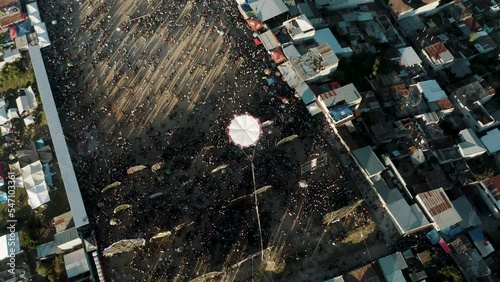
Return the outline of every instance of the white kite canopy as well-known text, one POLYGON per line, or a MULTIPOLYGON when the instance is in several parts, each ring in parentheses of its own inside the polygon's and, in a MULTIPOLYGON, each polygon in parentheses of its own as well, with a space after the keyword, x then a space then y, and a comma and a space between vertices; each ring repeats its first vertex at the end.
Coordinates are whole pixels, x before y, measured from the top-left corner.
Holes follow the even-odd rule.
POLYGON ((253 146, 258 142, 262 133, 261 125, 259 119, 247 113, 242 115, 235 115, 227 128, 227 133, 231 141, 236 145, 242 148, 253 146))

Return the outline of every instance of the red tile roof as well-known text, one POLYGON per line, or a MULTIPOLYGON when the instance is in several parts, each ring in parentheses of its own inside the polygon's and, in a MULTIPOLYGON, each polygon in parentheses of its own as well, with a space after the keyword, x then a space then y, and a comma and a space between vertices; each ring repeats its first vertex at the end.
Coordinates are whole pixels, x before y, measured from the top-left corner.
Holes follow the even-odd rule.
POLYGON ((420 194, 423 203, 429 211, 431 215, 431 216, 435 216, 444 212, 452 207, 451 203, 447 197, 444 193, 444 191, 440 189, 435 189, 437 190, 433 190, 420 194))
POLYGON ((481 26, 477 22, 473 16, 469 16, 463 19, 462 20, 462 21, 467 27, 471 32, 476 32, 481 26))
POLYGON ((452 103, 449 99, 450 98, 444 98, 437 101, 436 102, 437 106, 442 110, 445 110, 454 108, 454 107, 452 103))
POLYGON ((424 48, 423 50, 426 52, 429 57, 433 57, 437 59, 441 58, 440 57, 440 54, 446 51, 447 51, 447 49, 442 42, 438 42, 424 48))

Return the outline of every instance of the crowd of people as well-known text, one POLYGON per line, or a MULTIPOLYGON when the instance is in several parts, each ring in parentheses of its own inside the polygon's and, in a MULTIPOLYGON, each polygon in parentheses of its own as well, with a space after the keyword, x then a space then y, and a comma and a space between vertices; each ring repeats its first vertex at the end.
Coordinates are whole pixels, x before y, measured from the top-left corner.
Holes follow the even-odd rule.
MULTIPOLYGON (((242 19, 234 1, 129 0, 127 5, 114 1, 70 1, 38 0, 43 19, 58 19, 58 24, 48 26, 53 45, 43 50, 54 96, 58 106, 77 174, 99 245, 103 248, 118 240, 141 237, 149 241, 157 233, 175 230, 177 226, 190 222, 196 223, 179 231, 171 239, 151 242, 124 259, 119 257, 106 261, 112 281, 131 281, 149 277, 154 280, 193 277, 197 273, 228 267, 247 255, 260 250, 258 228, 252 201, 245 201, 230 206, 232 200, 253 192, 250 160, 236 147, 228 142, 225 127, 233 114, 249 111, 263 121, 272 119, 276 124, 266 129, 254 158, 257 186, 273 185, 262 197, 263 241, 272 245, 273 232, 284 213, 300 213, 296 208, 302 205, 301 216, 320 219, 327 213, 358 200, 340 163, 333 163, 335 175, 326 173, 307 178, 308 188, 300 190, 297 183, 302 179, 300 164, 307 157, 298 155, 295 147, 291 150, 274 146, 278 140, 291 134, 300 134, 300 143, 289 145, 303 147, 306 156, 316 149, 324 151, 326 145, 312 133, 314 126, 306 109, 299 103, 284 104, 264 91, 262 76, 265 69, 275 67, 265 50, 253 44, 251 32, 242 19), (152 165, 163 160, 167 166, 157 172, 146 170, 126 176, 126 168, 139 164, 152 165), (132 209, 117 215, 118 225, 110 225, 114 206, 132 204, 132 209), (102 194, 100 189, 116 180, 122 185, 102 194), (221 164, 228 164, 227 169, 215 173, 210 170, 221 164), (207 262, 207 269, 196 269, 200 260, 207 262)), ((293 100, 293 92, 281 81, 272 87, 274 92, 293 100)))

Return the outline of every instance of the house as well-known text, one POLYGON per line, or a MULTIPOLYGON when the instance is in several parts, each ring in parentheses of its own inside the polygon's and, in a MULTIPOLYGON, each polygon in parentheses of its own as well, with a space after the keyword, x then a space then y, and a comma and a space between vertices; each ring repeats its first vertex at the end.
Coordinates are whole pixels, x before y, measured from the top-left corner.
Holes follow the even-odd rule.
POLYGON ((368 177, 376 181, 376 180, 380 179, 380 175, 385 169, 385 167, 380 160, 373 151, 370 146, 367 146, 359 149, 352 150, 352 153, 359 166, 360 166, 368 177))
POLYGON ((82 240, 79 235, 77 228, 73 227, 61 232, 54 235, 54 241, 56 246, 60 249, 64 251, 70 250, 78 246, 82 246, 82 240))
POLYGON ((331 46, 335 53, 336 54, 340 57, 348 57, 352 55, 353 51, 350 47, 342 47, 338 41, 329 28, 325 28, 317 30, 314 36, 314 39, 318 45, 325 44, 329 44, 327 45, 331 46))
POLYGON ((465 195, 463 195, 458 198, 452 201, 453 206, 457 209, 457 211, 462 219, 462 221, 458 223, 462 230, 473 227, 479 226, 482 223, 476 211, 469 201, 465 195))
POLYGON ((348 9, 355 8, 360 5, 374 2, 374 0, 314 0, 314 1, 319 9, 324 9, 332 11, 344 9, 348 9))
POLYGON ((500 175, 497 175, 489 179, 479 182, 478 187, 480 196, 487 206, 492 214, 495 218, 500 219, 500 175))
POLYGON ((403 47, 405 48, 400 48, 398 49, 400 56, 400 63, 406 67, 411 67, 417 65, 421 66, 422 61, 415 51, 412 47, 403 47))
POLYGON ((315 34, 315 30, 312 24, 309 20, 304 14, 299 16, 283 22, 283 26, 293 43, 298 44, 313 38, 315 34))
POLYGON ((424 212, 433 223, 436 230, 440 231, 448 228, 460 222, 462 219, 455 208, 442 188, 440 188, 418 194, 417 194, 415 198, 422 208, 424 212))
POLYGON ((440 0, 423 0, 419 1, 411 0, 389 0, 388 4, 391 12, 395 19, 399 21, 406 18, 418 15, 429 15, 434 14, 445 5, 441 5, 440 0))
POLYGON ((346 274, 343 275, 345 282, 353 282, 376 281, 384 281, 384 277, 382 272, 378 263, 369 263, 369 264, 362 266, 351 271, 346 274))
POLYGON ((481 137, 481 141, 484 145, 490 155, 497 153, 500 149, 500 131, 497 127, 495 129, 488 131, 485 136, 481 137))
POLYGON ((339 60, 332 48, 327 44, 322 44, 318 46, 310 48, 307 52, 299 57, 293 57, 288 61, 278 66, 278 69, 289 86, 293 88, 304 82, 308 82, 310 83, 319 81, 336 70, 338 66, 339 60))
POLYGON ((24 251, 21 250, 21 245, 19 239, 19 234, 18 232, 14 232, 12 233, 8 233, 0 237, 0 261, 2 261, 6 259, 16 255, 24 251))
POLYGON ((422 49, 422 54, 426 63, 430 65, 431 68, 435 71, 441 70, 450 66, 453 62, 455 58, 451 53, 444 45, 442 42, 437 42, 422 49))
POLYGON ((80 249, 73 252, 67 254, 63 256, 67 277, 70 279, 89 272, 89 266, 84 249, 80 247, 80 249))
POLYGON ((375 189, 382 200, 383 205, 385 206, 391 219, 400 235, 407 235, 420 230, 429 226, 429 222, 418 205, 414 203, 410 206, 397 187, 391 188, 383 178, 373 183, 375 189))
POLYGON ((315 28, 318 28, 327 24, 325 20, 323 18, 320 12, 314 3, 309 1, 306 1, 302 3, 296 3, 296 6, 291 6, 290 9, 290 14, 295 15, 297 15, 302 14, 306 16, 315 28), (292 11, 296 11, 297 12, 292 14, 292 11))
POLYGON ((492 273, 483 258, 479 253, 476 248, 473 247, 466 235, 460 235, 450 243, 453 253, 454 260, 468 281, 474 281, 478 278, 487 276, 492 273))
POLYGON ((481 81, 476 80, 456 89, 450 97, 450 99, 463 116, 463 120, 476 132, 482 132, 500 124, 500 121, 494 116, 500 116, 500 110, 494 109, 491 111, 487 110, 485 106, 495 94, 495 90, 489 86, 483 86, 481 81))
POLYGON ((440 108, 437 101, 444 101, 445 104, 448 98, 447 94, 443 91, 439 85, 436 80, 428 80, 426 81, 422 81, 415 84, 420 94, 424 97, 428 104, 431 111, 435 112, 440 111, 440 108))
POLYGON ((283 0, 237 0, 238 4, 243 5, 247 5, 252 9, 253 13, 261 22, 265 22, 282 14, 288 12, 288 7, 284 4, 283 0))
POLYGON ((351 83, 344 86, 340 87, 321 94, 321 97, 327 107, 338 104, 340 102, 345 102, 350 108, 354 110, 358 108, 362 100, 362 98, 360 94, 357 90, 353 83, 351 83))
POLYGON ((483 258, 486 257, 495 251, 494 248, 482 231, 480 227, 477 227, 472 230, 468 232, 468 233, 474 244, 483 258))
POLYGON ((388 282, 402 282, 406 280, 401 270, 408 268, 406 261, 401 252, 396 252, 396 253, 380 258, 378 261, 379 264, 385 279, 388 282))
POLYGON ((19 1, 15 0, 0 0, 0 29, 4 29, 11 25, 24 20, 26 18, 22 12, 20 6, 19 1))
POLYGON ((460 153, 464 159, 469 159, 477 157, 483 154, 487 151, 480 139, 477 136, 473 130, 468 128, 459 132, 459 137, 460 141, 458 145, 460 153))

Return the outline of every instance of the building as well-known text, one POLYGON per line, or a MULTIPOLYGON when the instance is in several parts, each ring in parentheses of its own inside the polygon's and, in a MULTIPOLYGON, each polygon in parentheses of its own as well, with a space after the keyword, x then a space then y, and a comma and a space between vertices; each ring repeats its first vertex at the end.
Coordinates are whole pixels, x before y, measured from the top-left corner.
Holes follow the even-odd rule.
POLYGON ((22 252, 21 246, 19 240, 19 236, 18 232, 13 232, 15 233, 9 233, 4 235, 0 237, 0 261, 2 261, 12 256, 12 254, 16 255, 22 252))
POLYGON ((455 208, 442 188, 437 189, 422 193, 417 194, 415 198, 422 208, 424 212, 427 216, 433 223, 434 228, 439 231, 447 229, 460 222, 462 219, 455 208))
POLYGON ((444 45, 442 42, 437 42, 422 49, 422 54, 426 62, 432 69, 436 71, 441 70, 450 66, 451 66, 455 58, 451 53, 444 45))
POLYGON ((327 44, 323 44, 311 48, 304 54, 299 57, 292 57, 286 62, 278 66, 278 69, 289 86, 293 88, 304 82, 311 83, 321 81, 326 76, 334 72, 338 66, 339 60, 332 48, 327 44))
POLYGON ((499 151, 500 151, 500 129, 499 131, 498 127, 487 132, 485 136, 481 137, 481 141, 484 145, 490 155, 495 154, 499 151))
POLYGON ((298 44, 311 39, 314 38, 315 30, 312 24, 304 14, 299 16, 283 22, 283 26, 293 43, 298 44))
POLYGON ((374 2, 374 0, 314 0, 318 8, 332 11, 344 9, 350 9, 355 8, 360 5, 374 2))
POLYGON ((351 151, 355 159, 364 172, 372 181, 376 181, 381 178, 380 174, 385 170, 385 167, 380 160, 373 151, 370 146, 357 149, 351 151))
POLYGON ((383 204, 386 208, 391 219, 400 235, 407 235, 430 226, 429 222, 418 205, 414 204, 410 205, 405 199, 397 187, 391 188, 383 178, 373 183, 374 187, 382 201, 383 204))
POLYGON ((436 13, 440 8, 444 7, 440 0, 423 0, 419 1, 415 0, 389 0, 388 4, 391 12, 395 19, 400 20, 410 17, 418 15, 430 15, 436 13))
POLYGON ((401 252, 396 252, 396 253, 380 258, 378 261, 379 264, 385 279, 388 282, 402 282, 406 281, 406 280, 401 270, 408 268, 406 261, 401 252))
POLYGON ((315 28, 319 28, 324 26, 328 24, 326 22, 323 18, 320 12, 314 3, 309 1, 306 1, 302 3, 296 3, 296 5, 290 7, 290 13, 293 17, 294 16, 302 14, 306 16, 315 28))
POLYGON ((473 130, 468 128, 459 132, 459 137, 460 141, 458 145, 460 153, 464 159, 471 159, 479 156, 486 153, 487 149, 486 149, 481 141, 477 136, 473 130))
POLYGON ((242 13, 244 17, 256 16, 259 20, 259 21, 264 22, 274 18, 280 15, 288 12, 288 7, 284 4, 283 0, 236 0, 240 7, 240 11, 244 11, 242 13))
POLYGON ((337 56, 344 57, 348 57, 353 54, 353 50, 349 47, 342 47, 338 41, 329 28, 324 28, 322 29, 316 30, 315 34, 314 39, 318 45, 325 44, 327 44, 332 47, 332 48, 337 55, 337 56))
POLYGON ((26 18, 21 10, 20 5, 18 0, 0 0, 0 29, 2 30, 13 24, 25 20, 26 18))
POLYGON ((346 85, 339 88, 333 89, 327 92, 321 94, 321 98, 327 107, 337 104, 341 102, 345 102, 350 108, 354 110, 358 108, 362 100, 362 98, 360 94, 357 90, 353 83, 351 83, 346 85))
POLYGON ((482 132, 500 124, 500 121, 495 117, 500 117, 500 110, 494 109, 491 111, 487 110, 485 106, 495 94, 495 90, 489 86, 483 86, 480 81, 476 80, 456 89, 450 97, 450 99, 454 104, 457 109, 459 109, 469 127, 478 132, 482 132))
POLYGON ((406 67, 412 67, 417 65, 421 67, 422 61, 415 51, 412 47, 405 47, 403 48, 399 48, 398 51, 400 55, 398 59, 399 59, 402 65, 406 67))
POLYGON ((482 199, 492 214, 495 218, 500 219, 500 175, 497 175, 487 180, 480 181, 478 185, 480 195, 482 199))

